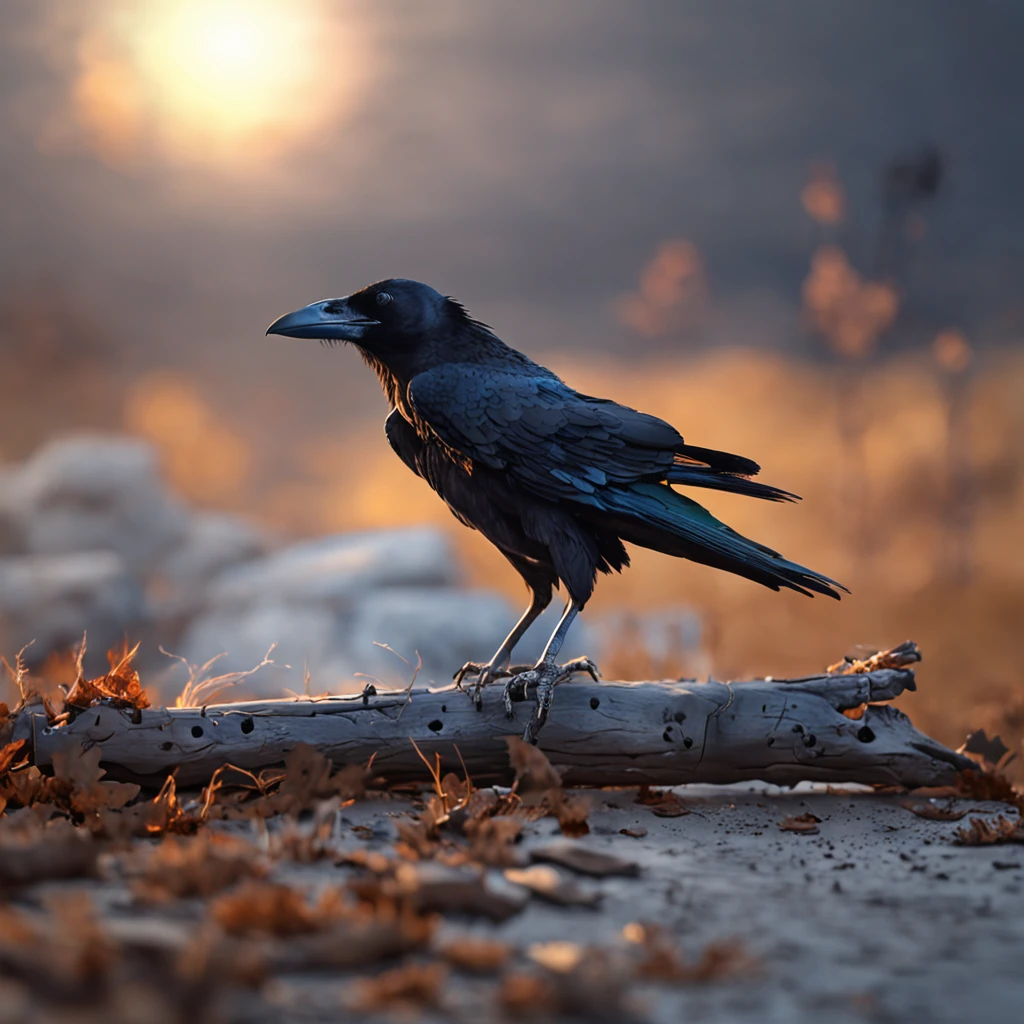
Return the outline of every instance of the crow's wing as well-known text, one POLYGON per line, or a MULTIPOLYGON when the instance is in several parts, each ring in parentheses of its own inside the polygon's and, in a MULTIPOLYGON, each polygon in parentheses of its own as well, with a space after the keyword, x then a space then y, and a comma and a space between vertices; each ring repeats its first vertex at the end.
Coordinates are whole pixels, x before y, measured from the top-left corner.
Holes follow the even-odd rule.
POLYGON ((416 376, 408 385, 407 398, 415 413, 453 453, 512 475, 518 482, 548 500, 566 499, 597 505, 596 493, 606 484, 626 485, 640 480, 663 480, 677 461, 676 453, 685 447, 681 435, 665 421, 606 400, 580 395, 554 376, 536 375, 471 364, 448 364, 416 376))

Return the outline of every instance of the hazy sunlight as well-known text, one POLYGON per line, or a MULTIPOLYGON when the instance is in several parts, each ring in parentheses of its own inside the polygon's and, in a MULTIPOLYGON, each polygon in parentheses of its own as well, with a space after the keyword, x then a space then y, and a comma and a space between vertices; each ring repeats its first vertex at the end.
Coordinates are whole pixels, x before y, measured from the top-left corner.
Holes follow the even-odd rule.
POLYGON ((345 25, 345 54, 339 54, 340 33, 335 33, 335 18, 319 0, 162 0, 129 8, 85 39, 80 49, 82 69, 75 88, 76 109, 81 122, 90 129, 101 153, 113 162, 126 162, 137 155, 140 142, 152 141, 171 156, 197 161, 240 162, 284 147, 323 123, 353 91, 364 63, 365 46, 353 40, 352 26, 345 25), (124 86, 137 99, 126 108, 124 86), (119 84, 115 91, 104 86, 113 80, 119 84))

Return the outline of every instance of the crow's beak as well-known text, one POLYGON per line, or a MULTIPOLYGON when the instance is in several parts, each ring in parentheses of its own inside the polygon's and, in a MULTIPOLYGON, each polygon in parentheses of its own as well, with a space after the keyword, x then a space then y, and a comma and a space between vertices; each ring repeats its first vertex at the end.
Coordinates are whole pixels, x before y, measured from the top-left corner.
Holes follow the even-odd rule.
POLYGON ((349 341, 358 342, 371 327, 378 325, 379 321, 367 318, 352 309, 346 297, 313 303, 279 318, 267 328, 266 335, 275 334, 293 338, 349 341))

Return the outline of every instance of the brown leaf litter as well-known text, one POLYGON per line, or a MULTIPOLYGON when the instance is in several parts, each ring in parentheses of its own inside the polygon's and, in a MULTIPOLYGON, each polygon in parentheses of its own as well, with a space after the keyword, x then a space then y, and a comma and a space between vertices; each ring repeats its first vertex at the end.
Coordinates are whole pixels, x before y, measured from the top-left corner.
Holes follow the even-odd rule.
POLYGON ((810 812, 801 815, 788 817, 777 824, 779 828, 786 831, 800 834, 811 835, 818 834, 819 830, 817 826, 822 820, 810 812))
POLYGON ((1024 824, 1019 817, 1012 819, 1001 815, 990 822, 980 818, 972 818, 967 826, 962 827, 957 830, 955 842, 959 845, 972 846, 983 846, 1007 843, 1024 843, 1024 824))
POLYGON ((513 950, 508 943, 479 936, 464 935, 450 939, 440 948, 439 953, 444 960, 457 969, 476 974, 493 974, 503 968, 512 956, 513 950))
POLYGON ((439 1009, 442 1005, 442 997, 448 977, 448 968, 444 963, 433 962, 423 964, 411 963, 386 971, 372 978, 357 980, 355 997, 351 1001, 352 1009, 364 1012, 374 1012, 384 1010, 414 1014, 424 1009, 439 1009))
POLYGON ((911 801, 903 801, 901 806, 920 817, 937 821, 956 821, 962 819, 969 812, 965 809, 958 809, 949 803, 940 804, 926 800, 921 802, 911 801))
POLYGON ((640 951, 641 957, 636 969, 638 977, 648 980, 678 983, 704 983, 721 981, 755 974, 759 968, 757 961, 749 955, 743 944, 736 940, 723 940, 706 945, 696 960, 688 961, 680 953, 665 930, 654 925, 633 922, 624 928, 623 937, 640 951))
POLYGON ((650 807, 653 814, 659 817, 678 817, 692 813, 672 790, 659 790, 643 784, 638 791, 635 802, 642 805, 650 807))
MULTIPOLYGON (((207 898, 247 879, 261 878, 267 874, 269 866, 252 844, 233 836, 214 833, 202 833, 192 838, 170 837, 151 849, 134 871, 133 890, 141 899, 150 902, 166 902, 194 897, 207 898)), ((126 867, 131 874, 134 865, 130 864, 126 867)))
POLYGON ((586 796, 565 794, 561 776, 540 748, 527 743, 517 736, 505 737, 509 752, 510 762, 515 772, 514 792, 520 797, 531 818, 550 816, 557 818, 563 835, 575 839, 590 832, 587 820, 590 810, 590 801, 586 796))

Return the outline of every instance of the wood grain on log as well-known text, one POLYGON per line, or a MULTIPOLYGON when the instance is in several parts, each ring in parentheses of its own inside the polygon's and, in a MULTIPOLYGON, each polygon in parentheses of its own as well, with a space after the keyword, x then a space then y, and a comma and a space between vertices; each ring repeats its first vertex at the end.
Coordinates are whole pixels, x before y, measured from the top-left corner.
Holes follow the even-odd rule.
MULTIPOLYGON (((579 677, 560 687, 539 744, 570 785, 713 784, 757 780, 787 785, 802 781, 880 783, 914 786, 948 784, 972 762, 919 732, 902 712, 885 703, 915 685, 912 669, 887 667, 795 679, 740 682, 599 682, 579 677), (842 711, 863 707, 861 717, 847 717, 842 711)), ((338 764, 374 762, 374 772, 392 781, 426 780, 426 770, 411 741, 430 757, 437 750, 446 770, 461 770, 462 761, 476 783, 508 782, 511 776, 504 737, 521 734, 533 702, 516 705, 514 722, 503 714, 500 684, 484 690, 483 711, 477 711, 467 693, 456 689, 399 691, 315 699, 251 701, 194 708, 159 708, 125 712, 102 702, 60 726, 48 727, 44 715, 33 714, 18 729, 31 739, 36 764, 50 764, 54 751, 69 742, 103 745, 103 762, 114 777, 154 781, 174 770, 181 785, 202 783, 225 762, 253 770, 279 763, 300 742, 312 745, 338 764)))

